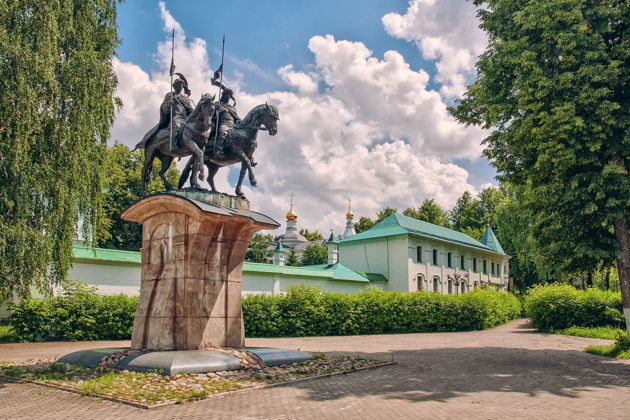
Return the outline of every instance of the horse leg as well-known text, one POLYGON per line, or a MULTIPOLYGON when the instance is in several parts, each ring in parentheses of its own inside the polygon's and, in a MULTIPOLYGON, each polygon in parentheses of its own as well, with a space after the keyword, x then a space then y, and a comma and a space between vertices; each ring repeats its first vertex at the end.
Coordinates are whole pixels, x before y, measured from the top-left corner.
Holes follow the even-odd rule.
POLYGON ((247 169, 248 173, 249 180, 252 187, 256 187, 257 186, 257 182, 254 175, 252 165, 250 160, 247 156, 242 150, 238 149, 234 151, 239 157, 243 163, 244 166, 242 167, 241 171, 243 171, 243 167, 247 169))
POLYGON ((214 178, 220 167, 213 163, 209 162, 207 165, 208 171, 208 175, 207 179, 213 192, 217 192, 214 181, 214 178))
POLYGON ((190 178, 190 184, 191 188, 196 189, 201 189, 201 188, 198 181, 198 176, 200 172, 200 167, 199 162, 196 156, 193 154, 190 158, 189 162, 193 161, 192 162, 192 170, 189 180, 190 178))
POLYGON ((159 173, 160 176, 167 190, 168 191, 174 190, 173 189, 173 188, 166 176, 166 172, 167 172, 174 158, 171 156, 163 155, 160 157, 161 165, 161 169, 159 173))
POLYGON ((181 189, 185 184, 190 174, 193 162, 190 158, 187 163, 180 176, 178 184, 178 189, 181 189))
POLYGON ((142 179, 141 196, 146 195, 146 189, 148 184, 152 169, 154 156, 154 148, 150 146, 145 148, 144 159, 141 178, 142 179))
POLYGON ((247 170, 247 163, 243 162, 240 170, 239 177, 235 191, 236 195, 242 198, 245 198, 244 194, 242 193, 241 188, 245 173, 247 170))
MULTIPOLYGON (((192 141, 188 141, 187 145, 189 149, 192 153, 194 158, 194 164, 193 176, 198 179, 202 181, 204 180, 204 167, 203 163, 204 159, 204 151, 200 148, 192 141)), ((197 182, 195 182, 196 188, 200 188, 197 182)), ((192 177, 191 182, 192 184, 192 177)))

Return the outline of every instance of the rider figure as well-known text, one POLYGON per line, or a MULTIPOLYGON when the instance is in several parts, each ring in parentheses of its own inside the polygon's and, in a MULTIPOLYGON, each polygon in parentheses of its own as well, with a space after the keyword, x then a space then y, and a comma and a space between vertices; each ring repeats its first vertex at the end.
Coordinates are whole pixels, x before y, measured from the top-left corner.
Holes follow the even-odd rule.
POLYGON ((222 94, 219 102, 216 106, 217 112, 217 119, 218 119, 215 149, 215 156, 219 159, 224 159, 225 155, 226 140, 232 130, 241 120, 237 113, 235 106, 236 102, 233 96, 233 92, 231 89, 225 88, 222 94), (230 100, 234 101, 234 105, 230 104, 230 100))
POLYGON ((194 109, 194 105, 192 101, 189 97, 191 92, 188 88, 187 80, 180 73, 176 73, 182 78, 177 78, 173 83, 173 92, 168 92, 165 97, 160 107, 160 119, 157 125, 147 132, 139 144, 137 144, 134 150, 146 147, 148 142, 158 131, 169 127, 171 116, 171 103, 173 108, 172 120, 174 137, 178 130, 185 122, 194 109))

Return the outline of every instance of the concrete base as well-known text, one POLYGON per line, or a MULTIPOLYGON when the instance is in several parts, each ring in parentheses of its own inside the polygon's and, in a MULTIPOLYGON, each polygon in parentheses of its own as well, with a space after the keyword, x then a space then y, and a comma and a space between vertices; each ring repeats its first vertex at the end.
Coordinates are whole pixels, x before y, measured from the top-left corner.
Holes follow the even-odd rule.
POLYGON ((214 350, 184 350, 182 351, 152 351, 135 354, 126 357, 122 359, 116 368, 142 372, 158 370, 168 375, 186 372, 187 373, 203 373, 233 370, 237 370, 241 368, 241 364, 237 358, 230 354, 214 350))
POLYGON ((241 302, 243 260, 253 234, 262 229, 275 229, 280 225, 268 216, 247 210, 249 203, 244 199, 200 192, 174 192, 151 195, 135 202, 120 215, 122 219, 142 223, 141 272, 140 294, 132 331, 131 348, 139 350, 163 351, 178 350, 199 350, 211 348, 241 348, 245 346, 244 329, 241 302))
POLYGON ((256 355, 264 362, 266 366, 278 366, 284 364, 291 364, 309 360, 313 357, 305 352, 289 349, 267 348, 247 348, 246 350, 256 355))
POLYGON ((78 351, 66 355, 57 360, 60 362, 86 367, 95 367, 105 358, 115 353, 129 349, 127 348, 107 348, 105 349, 98 349, 78 351))
MULTIPOLYGON (((238 370, 242 368, 238 359, 231 354, 215 350, 181 350, 177 351, 146 351, 129 355, 123 358, 115 368, 143 372, 158 370, 167 375, 185 372, 190 373, 203 373, 234 370, 238 370)), ((247 348, 246 350, 254 354, 262 360, 266 366, 275 366, 300 362, 311 359, 311 355, 304 352, 288 349, 264 348, 247 348)), ((68 354, 58 360, 61 362, 87 367, 96 367, 104 358, 127 348, 116 348, 114 349, 97 349, 80 351, 68 354)))

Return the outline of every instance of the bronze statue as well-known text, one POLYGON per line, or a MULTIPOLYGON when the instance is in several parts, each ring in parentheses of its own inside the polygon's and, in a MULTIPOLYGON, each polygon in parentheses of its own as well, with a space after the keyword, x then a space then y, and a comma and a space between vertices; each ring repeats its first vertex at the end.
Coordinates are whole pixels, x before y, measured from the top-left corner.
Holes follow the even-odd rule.
POLYGON ((216 122, 215 123, 216 131, 215 136, 216 140, 213 146, 213 154, 219 159, 225 158, 223 150, 224 149, 226 140, 236 124, 240 123, 241 120, 237 113, 235 106, 236 102, 231 89, 223 87, 223 91, 219 102, 215 106, 216 110, 215 117, 216 122), (230 104, 231 99, 234 103, 234 105, 230 104))
MULTIPOLYGON (((236 124, 226 137, 223 149, 224 157, 220 158, 213 152, 215 135, 211 133, 204 155, 204 162, 209 171, 208 180, 213 192, 217 192, 214 182, 214 178, 219 168, 241 162, 241 168, 237 185, 235 191, 236 195, 245 198, 241 188, 245 173, 248 170, 250 184, 255 187, 257 183, 252 168, 256 164, 253 160, 253 154, 257 146, 257 135, 259 130, 267 130, 271 136, 277 134, 277 122, 279 118, 279 112, 274 105, 262 104, 253 108, 243 119, 240 123, 236 124)), ((182 188, 189 177, 191 169, 197 164, 195 154, 188 162, 180 177, 178 188, 182 188)), ((195 173, 191 178, 191 187, 196 188, 193 184, 195 173)))
POLYGON ((173 83, 173 91, 167 93, 160 107, 160 113, 159 122, 145 134, 142 140, 137 144, 133 150, 145 148, 147 144, 156 133, 161 129, 170 128, 171 110, 172 106, 172 133, 176 133, 189 115, 193 112, 194 106, 193 102, 189 97, 191 93, 186 79, 182 73, 174 73, 179 76, 173 83))
POLYGON ((203 180, 203 167, 200 162, 203 158, 203 150, 207 142, 212 119, 215 109, 214 95, 204 94, 195 108, 184 120, 178 123, 178 130, 173 132, 177 142, 177 148, 171 148, 171 134, 168 127, 158 127, 154 133, 150 135, 151 131, 147 134, 141 143, 145 150, 145 157, 142 172, 142 195, 146 194, 146 189, 152 169, 154 159, 158 158, 161 162, 162 166, 159 174, 167 190, 173 190, 165 175, 175 157, 195 156, 191 185, 195 188, 200 188, 197 179, 203 180))

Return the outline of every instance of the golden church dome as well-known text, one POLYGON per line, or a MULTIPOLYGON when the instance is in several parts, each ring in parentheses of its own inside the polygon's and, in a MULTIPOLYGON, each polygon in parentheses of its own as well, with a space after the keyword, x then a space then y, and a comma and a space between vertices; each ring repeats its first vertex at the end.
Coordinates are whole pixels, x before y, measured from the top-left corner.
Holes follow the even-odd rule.
POLYGON ((353 218, 354 216, 353 212, 350 210, 349 210, 346 215, 346 218, 353 218))
POLYGON ((286 215, 286 219, 292 221, 297 219, 297 215, 292 208, 291 209, 286 215))

